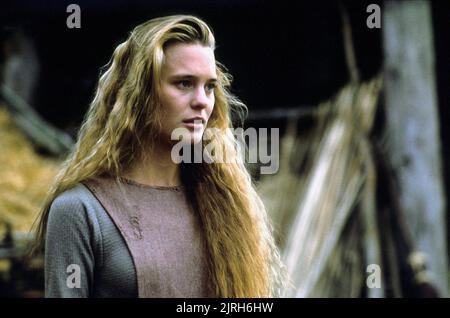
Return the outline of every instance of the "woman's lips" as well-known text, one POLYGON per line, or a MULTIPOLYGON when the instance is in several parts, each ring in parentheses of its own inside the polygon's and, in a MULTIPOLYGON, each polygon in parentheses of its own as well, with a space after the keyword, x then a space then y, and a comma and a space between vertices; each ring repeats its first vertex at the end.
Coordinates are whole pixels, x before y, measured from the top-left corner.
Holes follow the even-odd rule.
POLYGON ((203 127, 203 121, 199 119, 194 119, 196 120, 189 120, 183 121, 183 124, 187 127, 193 129, 198 129, 202 127, 203 127))

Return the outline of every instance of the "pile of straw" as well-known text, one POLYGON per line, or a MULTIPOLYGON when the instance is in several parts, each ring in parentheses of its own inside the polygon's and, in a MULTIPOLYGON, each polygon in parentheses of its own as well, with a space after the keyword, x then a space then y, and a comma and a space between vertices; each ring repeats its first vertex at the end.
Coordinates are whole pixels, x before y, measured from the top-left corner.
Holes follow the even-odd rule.
POLYGON ((26 138, 17 128, 8 112, 0 104, 0 214, 0 227, 4 233, 6 223, 10 224, 14 232, 28 232, 40 208, 47 191, 52 180, 56 174, 58 162, 44 157, 37 154, 32 145, 26 138))
POLYGON ((257 187, 279 231, 278 242, 282 250, 292 285, 284 294, 290 297, 360 297, 365 293, 372 297, 380 296, 380 290, 368 291, 363 288, 367 276, 366 266, 373 263, 380 264, 380 250, 376 223, 375 193, 376 175, 368 136, 372 128, 382 80, 380 76, 367 83, 355 83, 347 85, 330 101, 320 104, 311 118, 316 125, 303 136, 297 136, 296 121, 291 123, 282 141, 280 167, 279 173, 274 176, 264 176, 257 187))

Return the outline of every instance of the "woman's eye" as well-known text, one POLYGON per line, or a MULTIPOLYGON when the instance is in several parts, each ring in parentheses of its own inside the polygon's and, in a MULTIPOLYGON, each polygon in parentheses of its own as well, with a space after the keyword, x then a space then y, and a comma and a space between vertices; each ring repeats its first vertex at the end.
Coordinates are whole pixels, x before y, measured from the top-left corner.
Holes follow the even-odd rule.
POLYGON ((176 83, 176 84, 178 88, 182 89, 186 89, 191 87, 192 85, 190 81, 186 80, 183 80, 176 83))
POLYGON ((207 90, 209 91, 213 91, 215 89, 216 85, 215 83, 211 83, 207 85, 207 90))

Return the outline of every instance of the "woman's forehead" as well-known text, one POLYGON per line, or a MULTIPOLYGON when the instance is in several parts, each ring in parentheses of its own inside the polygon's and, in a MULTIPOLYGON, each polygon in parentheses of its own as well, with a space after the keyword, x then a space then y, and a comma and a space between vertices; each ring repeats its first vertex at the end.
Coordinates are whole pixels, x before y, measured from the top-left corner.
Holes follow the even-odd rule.
POLYGON ((165 59, 163 65, 163 74, 166 76, 187 76, 216 77, 216 71, 214 51, 209 47, 198 44, 194 44, 176 43, 178 44, 173 44, 167 47, 165 51, 165 59))

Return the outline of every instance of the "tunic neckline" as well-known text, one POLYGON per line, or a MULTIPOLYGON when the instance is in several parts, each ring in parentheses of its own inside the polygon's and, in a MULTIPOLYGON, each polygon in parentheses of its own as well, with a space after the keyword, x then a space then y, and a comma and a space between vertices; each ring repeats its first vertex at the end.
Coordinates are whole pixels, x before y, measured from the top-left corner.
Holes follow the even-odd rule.
POLYGON ((146 189, 168 190, 171 191, 179 191, 183 189, 183 185, 173 186, 155 186, 143 184, 127 178, 123 177, 119 177, 120 180, 130 185, 146 189))

